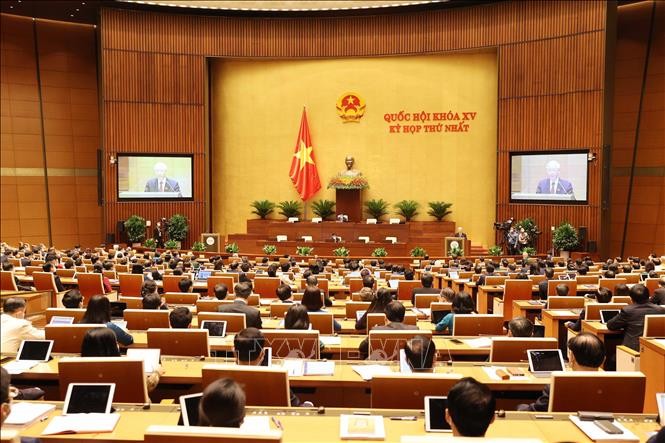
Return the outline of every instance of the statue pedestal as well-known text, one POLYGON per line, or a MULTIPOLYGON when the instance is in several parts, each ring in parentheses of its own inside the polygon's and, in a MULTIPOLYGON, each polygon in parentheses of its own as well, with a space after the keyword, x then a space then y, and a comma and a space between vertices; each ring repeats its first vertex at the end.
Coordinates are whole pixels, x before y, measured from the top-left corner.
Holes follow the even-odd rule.
POLYGON ((360 222, 362 219, 362 189, 336 189, 336 214, 347 214, 350 222, 360 222))

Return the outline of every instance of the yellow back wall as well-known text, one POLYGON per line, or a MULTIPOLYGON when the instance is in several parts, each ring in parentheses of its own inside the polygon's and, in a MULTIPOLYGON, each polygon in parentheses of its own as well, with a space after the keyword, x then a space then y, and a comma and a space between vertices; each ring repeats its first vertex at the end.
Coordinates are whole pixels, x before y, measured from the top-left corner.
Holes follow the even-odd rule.
MULTIPOLYGON (((371 184, 363 199, 382 198, 393 204, 404 199, 414 199, 422 205, 415 220, 434 220, 426 214, 428 201, 439 200, 453 202, 452 213, 448 218, 464 228, 472 242, 490 246, 494 243, 492 224, 495 220, 496 182, 497 63, 495 52, 396 57, 299 60, 244 60, 220 59, 212 61, 211 110, 212 114, 211 167, 213 231, 223 234, 246 232, 245 219, 254 217, 249 206, 253 200, 264 199, 276 201, 300 199, 288 175, 298 133, 303 106, 306 106, 317 167, 323 186, 313 199, 335 199, 334 189, 326 189, 327 181, 338 172, 345 169, 344 158, 348 153, 356 158, 355 169, 359 169, 371 184), (476 112, 475 120, 469 122, 468 132, 391 133, 383 116, 401 112, 449 113, 476 112), (336 112, 336 102, 345 92, 354 92, 366 101, 366 113, 359 123, 344 123, 336 112)), ((453 124, 457 121, 431 121, 426 124, 453 124)))

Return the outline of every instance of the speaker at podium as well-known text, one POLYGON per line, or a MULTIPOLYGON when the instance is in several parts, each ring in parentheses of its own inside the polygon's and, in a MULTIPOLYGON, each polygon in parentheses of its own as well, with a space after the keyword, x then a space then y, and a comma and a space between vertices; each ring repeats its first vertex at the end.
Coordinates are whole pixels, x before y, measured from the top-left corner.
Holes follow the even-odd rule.
POLYGON ((207 252, 220 252, 220 233, 201 233, 201 241, 205 246, 207 252))

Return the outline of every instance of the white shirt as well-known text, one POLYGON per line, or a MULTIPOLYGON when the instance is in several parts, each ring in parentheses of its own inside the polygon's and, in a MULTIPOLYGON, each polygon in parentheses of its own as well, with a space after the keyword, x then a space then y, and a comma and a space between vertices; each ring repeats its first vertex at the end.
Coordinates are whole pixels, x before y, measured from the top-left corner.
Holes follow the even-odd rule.
POLYGON ((7 314, 2 314, 0 317, 0 335, 1 339, 0 350, 1 353, 16 353, 22 340, 44 340, 44 331, 34 327, 30 321, 23 319, 19 319, 7 314))

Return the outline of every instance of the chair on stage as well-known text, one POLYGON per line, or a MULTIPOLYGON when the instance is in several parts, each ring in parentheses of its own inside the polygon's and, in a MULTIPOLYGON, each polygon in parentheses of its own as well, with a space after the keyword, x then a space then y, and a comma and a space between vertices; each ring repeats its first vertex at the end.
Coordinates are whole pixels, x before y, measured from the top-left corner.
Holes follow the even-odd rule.
POLYGON ((14 279, 14 271, 0 271, 0 290, 7 291, 18 292, 18 288, 14 279))
POLYGON ((60 395, 60 400, 64 400, 70 383, 115 383, 115 390, 113 399, 114 403, 136 403, 140 404, 151 403, 148 394, 143 360, 124 357, 63 357, 58 362, 58 372, 60 395))
POLYGON ((186 427, 182 426, 151 425, 145 430, 144 442, 149 443, 162 443, 168 441, 175 441, 183 443, 278 443, 282 441, 282 431, 278 430, 270 430, 259 433, 253 430, 246 430, 241 428, 211 427, 190 426, 186 427))
POLYGON ((53 316, 69 317, 73 317, 75 325, 81 321, 87 309, 78 308, 80 309, 70 308, 47 308, 45 313, 46 317, 46 324, 49 324, 53 316))
POLYGON ((422 287, 422 283, 417 280, 399 280, 397 286, 397 299, 403 301, 411 301, 412 289, 422 287))
POLYGON ((585 297, 557 296, 552 296, 547 298, 547 309, 583 309, 585 305, 585 297))
POLYGON ((240 384, 245 393, 247 406, 267 406, 290 407, 290 392, 288 370, 274 367, 211 364, 202 367, 201 389, 205 389, 211 383, 222 378, 230 378, 240 384))
POLYGON ((321 335, 329 335, 334 333, 333 317, 333 313, 329 312, 309 312, 309 318, 312 330, 318 330, 321 335))
POLYGON ((578 282, 575 280, 548 280, 548 287, 547 292, 548 296, 556 296, 557 294, 556 290, 557 286, 562 285, 567 286, 569 290, 568 292, 568 296, 576 296, 577 292, 577 286, 578 282))
POLYGON ((169 310, 141 309, 125 309, 123 315, 124 320, 127 322, 127 329, 132 330, 147 330, 151 328, 170 328, 169 315, 169 310))
POLYGON ((279 358, 290 358, 319 359, 320 349, 319 332, 315 330, 286 330, 262 329, 265 339, 265 347, 271 347, 273 356, 279 358))
POLYGON ((568 412, 600 410, 604 412, 621 413, 642 413, 643 409, 646 384, 646 376, 640 372, 611 372, 589 371, 576 371, 572 372, 553 372, 551 378, 551 388, 548 412, 568 412))
POLYGON ((454 384, 458 382, 461 376, 452 374, 420 373, 404 374, 395 373, 390 375, 380 374, 374 375, 370 383, 371 391, 371 408, 390 409, 424 409, 424 396, 445 396, 454 384))
POLYGON ((524 362, 528 361, 527 350, 532 349, 555 349, 559 346, 557 339, 549 337, 545 338, 533 337, 527 338, 505 337, 494 337, 490 349, 490 362, 524 362))
POLYGON ((503 325, 504 319, 502 315, 490 314, 455 314, 453 318, 453 326, 452 335, 459 336, 504 335, 503 325))
POLYGON ((137 297, 141 296, 141 290, 144 279, 143 274, 118 273, 119 285, 119 294, 126 296, 137 297))
POLYGON ((206 357, 209 357, 208 333, 208 329, 177 329, 155 328, 147 330, 147 347, 161 349, 162 355, 206 357))
POLYGON ((57 353, 69 353, 80 354, 83 338, 88 330, 106 326, 103 324, 82 324, 60 325, 47 325, 45 327, 45 339, 54 341, 52 352, 57 353))
POLYGON ((399 350, 404 348, 405 343, 412 338, 418 336, 423 336, 431 339, 432 335, 432 330, 369 330, 369 360, 399 360, 399 350))
POLYGON ((246 318, 245 314, 241 313, 210 312, 202 312, 197 314, 199 326, 203 320, 227 321, 226 334, 234 334, 246 328, 246 318))
POLYGON ((265 298, 276 298, 276 291, 277 287, 282 283, 279 277, 257 277, 254 281, 254 287, 253 292, 265 298))
POLYGON ((190 305, 194 306, 199 298, 199 294, 191 292, 187 293, 183 292, 165 292, 164 297, 167 304, 182 305, 190 305))

